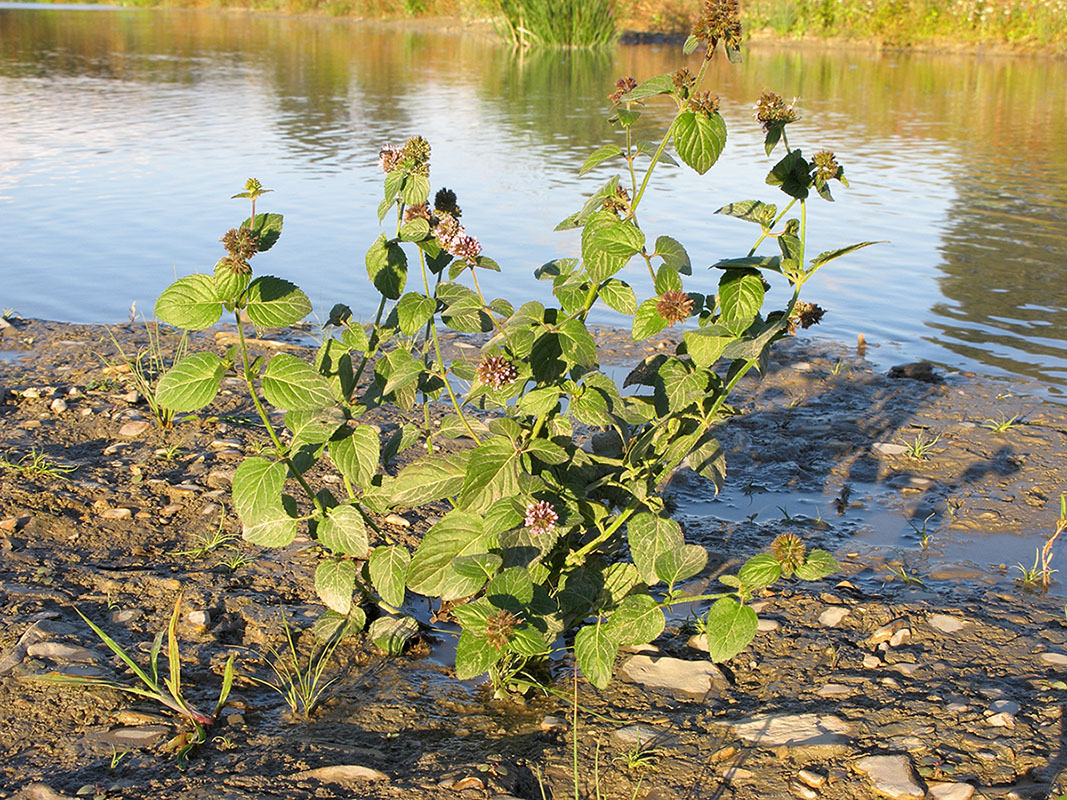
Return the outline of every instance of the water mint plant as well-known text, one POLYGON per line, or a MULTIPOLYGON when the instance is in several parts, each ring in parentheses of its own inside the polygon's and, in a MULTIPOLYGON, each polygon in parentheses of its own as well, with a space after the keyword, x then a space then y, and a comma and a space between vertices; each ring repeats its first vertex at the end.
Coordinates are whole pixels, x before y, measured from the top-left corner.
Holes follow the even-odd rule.
POLYGON ((758 199, 729 203, 717 212, 758 227, 753 247, 741 256, 714 261, 715 292, 692 291, 693 257, 675 237, 641 227, 638 215, 659 163, 678 160, 704 175, 726 147, 727 130, 716 98, 700 88, 720 42, 732 61, 740 57, 735 3, 709 1, 684 51, 707 46, 701 68, 617 83, 609 118, 622 135, 589 156, 579 172, 616 161, 621 168, 557 227, 580 230, 580 253, 541 265, 535 274, 550 286, 554 303, 513 303, 485 295, 479 276, 503 269, 464 226, 457 197, 447 189, 431 192, 431 145, 419 136, 380 150, 384 192, 377 215, 389 225, 364 256, 368 279, 379 297, 373 321, 362 325, 343 303, 332 308, 322 344, 311 363, 286 352, 264 361, 249 357, 245 327, 287 327, 311 312, 307 295, 287 280, 254 274, 254 256, 278 242, 283 218, 254 210, 263 186, 250 179, 243 196, 253 202, 249 217, 222 239, 226 250, 212 274, 182 277, 161 294, 157 317, 183 329, 208 329, 227 311, 238 329, 239 343, 222 357, 204 351, 183 357, 159 380, 157 400, 174 411, 194 411, 212 402, 226 373, 240 375, 273 446, 243 461, 233 479, 233 499, 247 541, 267 547, 286 547, 304 530, 323 552, 313 580, 326 609, 324 623, 358 631, 373 617, 372 639, 391 653, 419 628, 404 608, 409 593, 439 600, 438 618, 452 618, 460 627, 455 666, 460 679, 489 673, 501 692, 528 667, 561 648, 571 649, 586 679, 601 688, 609 682, 618 648, 650 642, 665 629, 665 609, 684 603, 712 602, 702 622, 713 661, 728 660, 750 643, 758 622, 749 600, 780 578, 819 579, 838 567, 827 551, 807 548, 795 535, 721 578, 721 590, 694 596, 686 583, 705 568, 708 554, 669 516, 663 492, 676 470, 687 467, 720 487, 727 469, 715 428, 736 411, 727 402, 744 376, 761 369, 774 342, 821 317, 822 310, 800 300, 801 289, 823 265, 870 242, 809 256, 806 206, 812 191, 829 201, 829 180, 844 180, 835 156, 822 154, 813 162, 787 144, 786 127, 798 116, 792 104, 761 114, 768 154, 781 142, 786 151, 765 180, 788 197, 784 209, 758 199), (621 388, 601 368, 601 353, 586 320, 599 303, 629 318, 633 340, 642 342, 678 325, 679 344, 635 363, 621 388), (384 515, 430 506, 438 518, 411 551, 376 524, 384 515), (661 98, 677 109, 659 142, 639 141, 633 128, 646 104, 661 98), (446 330, 482 337, 481 354, 474 360, 444 358, 440 333, 446 330), (401 411, 403 423, 385 439, 365 416, 379 407, 401 411), (308 473, 317 463, 340 473, 342 492, 313 486, 308 473), (769 280, 783 281, 790 295, 783 309, 765 309, 769 280), (636 260, 648 278, 623 280, 623 269, 636 260), (424 455, 397 466, 401 452, 417 445, 424 455), (756 254, 766 242, 779 252, 756 254), (285 412, 282 426, 268 410, 285 412))

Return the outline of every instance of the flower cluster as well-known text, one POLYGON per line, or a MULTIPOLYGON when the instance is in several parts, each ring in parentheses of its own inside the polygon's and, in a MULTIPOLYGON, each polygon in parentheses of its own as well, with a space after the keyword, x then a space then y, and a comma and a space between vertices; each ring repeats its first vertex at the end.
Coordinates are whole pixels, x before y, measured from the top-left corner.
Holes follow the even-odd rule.
POLYGON ((514 364, 504 356, 485 356, 479 364, 476 371, 478 380, 483 384, 491 387, 495 390, 499 390, 505 386, 512 384, 518 378, 518 371, 514 364))
POLYGON ((689 99, 688 104, 689 109, 710 119, 714 114, 718 113, 720 101, 718 96, 706 91, 705 92, 696 94, 689 99))
POLYGON ((617 186, 615 193, 604 199, 603 206, 604 209, 624 214, 629 211, 631 203, 631 199, 628 191, 623 186, 617 186))
POLYGON ((387 144, 380 149, 379 156, 379 166, 382 171, 387 174, 394 171, 400 167, 402 158, 401 153, 401 148, 395 145, 387 144))
POLYGON ((552 532, 559 519, 558 515, 550 503, 543 500, 531 503, 526 507, 524 525, 534 534, 543 535, 552 532))
POLYGON ((410 173, 425 176, 429 175, 430 146, 427 140, 420 136, 416 136, 408 139, 403 146, 387 145, 383 146, 379 153, 379 165, 383 172, 389 173, 402 169, 410 173))
POLYGON ((795 305, 788 321, 788 331, 791 335, 795 333, 798 326, 805 329, 820 323, 826 311, 816 304, 798 300, 795 305))
POLYGON ((800 537, 792 533, 783 533, 776 537, 770 545, 770 551, 773 556, 780 564, 782 573, 785 577, 791 577, 798 567, 805 562, 805 546, 800 537))
POLYGON ((675 72, 672 77, 675 87, 679 89, 680 93, 683 98, 687 97, 696 84, 696 77, 691 73, 689 69, 683 67, 675 72))
POLYGON ((439 220, 432 232, 445 251, 456 257, 472 262, 481 254, 481 245, 475 237, 469 235, 455 217, 445 214, 439 220))
POLYGON ((615 91, 607 97, 613 105, 617 105, 621 101, 622 97, 638 86, 636 79, 631 76, 629 76, 616 80, 615 91))
POLYGON ((442 188, 435 194, 434 203, 434 210, 440 214, 447 215, 459 219, 462 215, 462 211, 457 202, 457 197, 454 191, 446 188, 442 188))
POLYGON ((498 650, 503 650, 507 644, 520 621, 519 617, 509 611, 501 609, 486 619, 485 638, 488 643, 498 650))
POLYGON ((656 309, 660 316, 671 325, 685 321, 693 312, 694 304, 693 300, 687 293, 671 290, 661 295, 656 304, 656 309))
POLYGON ((738 0, 705 0, 701 14, 692 27, 691 35, 707 45, 707 59, 712 56, 719 42, 722 41, 729 55, 739 52, 742 38, 742 28, 738 0))
POLYGON ((409 222, 418 219, 424 219, 432 224, 435 220, 427 203, 422 203, 414 205, 407 206, 404 211, 404 221, 409 222))
POLYGON ((769 132, 772 128, 786 125, 797 120, 799 115, 795 108, 796 98, 787 105, 781 96, 768 90, 764 90, 755 105, 755 117, 761 124, 765 132, 769 132))
POLYGON ((231 258, 246 261, 254 256, 258 251, 259 242, 257 234, 248 227, 231 229, 220 239, 231 258))

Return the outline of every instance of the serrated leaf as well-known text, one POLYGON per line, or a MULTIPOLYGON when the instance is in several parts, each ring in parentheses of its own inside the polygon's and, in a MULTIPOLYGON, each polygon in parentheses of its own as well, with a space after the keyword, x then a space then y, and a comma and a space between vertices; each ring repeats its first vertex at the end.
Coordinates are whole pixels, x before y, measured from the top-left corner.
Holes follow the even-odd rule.
POLYGON ((716 210, 715 214, 722 214, 758 224, 765 228, 769 227, 777 215, 777 206, 756 200, 748 200, 731 203, 716 210))
POLYGON ((399 238, 404 241, 415 242, 421 241, 429 235, 430 231, 429 222, 425 219, 417 217, 404 223, 400 229, 399 234, 399 238))
POLYGON ((166 288, 160 295, 155 304, 155 314, 158 319, 164 322, 186 330, 200 330, 209 328, 220 320, 222 312, 222 304, 216 293, 214 277, 208 275, 194 274, 179 279, 166 288))
POLYGON ((414 206, 427 202, 430 189, 430 183, 427 176, 410 173, 406 175, 403 186, 400 191, 400 197, 403 202, 409 206, 414 206))
POLYGON ((683 275, 692 275, 692 267, 690 259, 683 245, 672 237, 663 235, 657 238, 655 245, 655 254, 663 258, 664 264, 683 275))
POLYGON ((616 216, 608 211, 598 211, 589 217, 582 231, 581 240, 582 257, 587 273, 591 280, 600 283, 606 280, 623 268, 630 256, 620 256, 611 254, 598 245, 596 238, 598 231, 619 224, 616 216))
POLYGON ((762 553, 750 558, 740 569, 737 576, 742 586, 749 592, 754 592, 772 585, 781 575, 781 565, 775 557, 766 553, 762 553))
POLYGON ((621 97, 619 103, 641 100, 658 95, 673 93, 675 86, 672 73, 665 73, 645 80, 632 90, 621 97))
MULTIPOLYGON (((641 140, 636 143, 637 151, 653 159, 659 151, 659 144, 641 140)), ((678 162, 665 150, 659 154, 659 161, 674 166, 678 166, 678 162)))
POLYGON ((694 35, 689 35, 683 44, 683 54, 689 55, 695 51, 699 45, 700 40, 694 35))
POLYGON ((680 274, 668 265, 662 264, 656 272, 654 282, 654 288, 657 293, 662 296, 668 292, 682 292, 683 286, 680 274))
POLYGON ((195 411, 209 404, 218 393, 221 379, 225 372, 225 367, 215 354, 201 352, 186 356, 177 362, 160 378, 155 390, 155 398, 163 407, 175 412, 195 411))
POLYGON ((406 616, 383 616, 373 621, 368 629, 368 636, 376 646, 390 655, 400 655, 407 643, 418 631, 418 622, 412 617, 406 616))
POLYGON ((656 570, 656 561, 663 553, 681 549, 684 545, 684 539, 680 526, 672 519, 656 516, 650 513, 642 512, 634 516, 627 524, 627 535, 630 548, 631 557, 643 580, 650 585, 656 584, 660 579, 656 570))
POLYGON ((242 516, 242 538, 246 541, 260 546, 277 548, 286 547, 293 542, 297 533, 297 521, 293 518, 282 508, 271 508, 263 511, 259 511, 246 518, 242 516))
POLYGON ((464 630, 461 634, 457 645, 455 657, 455 666, 456 678, 460 680, 469 680, 488 671, 503 655, 503 651, 498 649, 489 643, 485 638, 477 636, 464 630))
POLYGON ((636 594, 625 597, 612 614, 606 626, 608 635, 620 646, 631 646, 649 643, 661 634, 665 627, 665 617, 663 611, 652 597, 646 594, 636 594))
POLYGON ((675 149, 682 161, 700 174, 705 174, 717 160, 725 147, 727 136, 725 123, 717 112, 709 118, 700 113, 685 111, 678 116, 675 124, 674 135, 675 149))
POLYGON ((402 295, 395 308, 400 329, 405 335, 412 336, 422 329, 432 317, 436 308, 435 301, 424 295, 412 292, 402 295))
POLYGON ((471 595, 483 586, 485 581, 465 577, 457 573, 451 563, 459 556, 488 552, 494 543, 494 537, 484 534, 481 517, 477 514, 459 510, 453 510, 447 514, 427 532, 416 550, 408 569, 408 588, 417 593, 446 600, 454 600, 471 595))
POLYGON ((315 572, 314 581, 316 592, 322 602, 329 608, 340 614, 347 615, 352 607, 352 598, 358 570, 354 562, 343 560, 328 560, 320 563, 315 572))
POLYGON ((591 368, 597 364, 597 352, 596 341, 580 319, 574 317, 564 322, 558 329, 559 343, 563 356, 576 365, 591 368))
POLYGON ((392 485, 391 501, 396 507, 417 508, 432 502, 457 495, 462 489, 466 477, 467 465, 470 457, 469 450, 458 453, 435 457, 413 463, 401 470, 392 485))
POLYGON ((370 425, 359 425, 352 429, 346 429, 340 437, 330 440, 328 447, 330 458, 341 473, 358 486, 365 487, 371 482, 371 478, 377 471, 380 458, 380 441, 378 432, 370 425))
POLYGON ((720 280, 719 287, 719 304, 721 308, 721 322, 736 333, 740 333, 749 326, 762 307, 765 292, 761 276, 754 270, 726 270, 720 280))
POLYGON ((389 299, 397 300, 401 295, 406 282, 407 268, 407 256, 398 244, 389 242, 382 233, 368 251, 366 255, 365 262, 369 278, 379 292, 389 299))
POLYGON ((579 178, 605 161, 617 156, 622 155, 622 150, 617 145, 609 144, 599 148, 590 155, 579 171, 579 178))
POLYGON ((353 605, 348 614, 343 615, 331 610, 326 610, 315 622, 312 627, 313 634, 319 642, 326 643, 336 640, 340 640, 358 634, 366 626, 366 612, 359 606, 353 605))
POLYGON ((321 409, 334 404, 335 398, 328 382, 313 367, 294 355, 282 353, 272 357, 262 376, 262 386, 263 394, 272 405, 279 409, 300 411, 321 409))
POLYGON ((253 229, 257 236, 257 252, 265 252, 274 246, 280 236, 283 225, 283 216, 275 213, 256 214, 253 227, 251 219, 246 219, 241 223, 241 227, 253 229))
POLYGON ((706 328, 699 328, 683 332, 683 338, 688 353, 696 365, 706 369, 712 367, 720 357, 728 344, 737 338, 735 334, 724 326, 714 326, 706 328))
POLYGON ((555 387, 544 387, 529 391, 520 397, 517 402, 517 407, 520 412, 533 416, 540 416, 548 413, 559 404, 560 390, 555 387))
POLYGON ((287 474, 287 468, 283 462, 275 462, 259 457, 251 457, 244 460, 237 468, 232 481, 232 502, 239 516, 243 519, 253 516, 256 512, 276 507, 281 508, 281 496, 287 474))
POLYGON ((546 464, 553 465, 557 465, 566 463, 570 460, 570 456, 564 448, 557 444, 546 439, 534 439, 529 442, 526 447, 526 451, 546 464))
POLYGON ((575 657, 579 667, 588 681, 598 688, 606 688, 610 681, 618 646, 608 634, 606 627, 598 623, 582 627, 575 636, 574 649, 575 657))
POLYGON ((783 192, 792 197, 802 200, 807 198, 812 182, 810 171, 810 166, 803 156, 801 151, 797 149, 791 151, 772 168, 766 179, 766 184, 774 186, 780 186, 783 192))
POLYGON ((674 586, 680 582, 700 573, 707 564, 707 551, 703 547, 693 544, 683 544, 685 545, 668 550, 657 557, 655 561, 655 571, 658 577, 669 586, 674 586))
POLYGON ((758 617, 752 609, 739 603, 731 597, 717 599, 704 619, 704 625, 711 661, 718 663, 728 660, 742 651, 754 638, 758 628, 758 617))
POLYGON ((796 576, 803 580, 817 580, 827 577, 840 569, 840 565, 830 553, 821 549, 815 549, 808 553, 804 563, 798 566, 795 571, 796 576))
POLYGON ((639 305, 634 316, 632 328, 632 340, 641 341, 658 333, 667 327, 668 323, 659 312, 657 308, 658 298, 650 298, 639 305))
POLYGON ((405 595, 408 567, 411 561, 411 556, 405 548, 399 545, 387 546, 382 545, 374 549, 368 561, 368 573, 373 586, 383 601, 396 608, 400 607, 403 603, 405 595))
POLYGON ((719 260, 709 268, 724 269, 724 270, 735 269, 743 269, 747 268, 768 269, 781 273, 781 258, 778 256, 766 257, 768 256, 753 256, 719 260))
POLYGON ((291 282, 271 276, 263 276, 252 281, 247 288, 245 310, 249 318, 256 326, 261 328, 289 326, 298 322, 312 312, 312 306, 306 294, 291 282))
POLYGON ((367 559, 369 552, 369 546, 365 520, 360 512, 350 504, 327 509, 325 518, 318 526, 318 538, 320 543, 335 554, 348 555, 361 559, 367 559))
POLYGON ((812 259, 811 264, 813 268, 817 268, 830 261, 853 252, 862 248, 877 244, 887 243, 883 241, 867 241, 861 243, 855 244, 845 247, 823 252, 812 259))
POLYGON ((292 445, 295 450, 305 444, 323 444, 329 440, 345 422, 345 417, 341 409, 335 406, 307 411, 289 411, 285 416, 285 424, 292 434, 292 445))
POLYGON ((603 283, 599 289, 599 297, 609 308, 620 313, 630 316, 636 313, 637 307, 636 297, 632 288, 622 280, 611 278, 603 283))
POLYGON ((467 466, 466 476, 459 498, 459 507, 473 511, 482 511, 499 498, 519 494, 519 467, 520 453, 509 440, 498 437, 494 437, 484 441, 473 451, 467 466))
POLYGON ((623 221, 597 228, 593 233, 591 239, 591 245, 613 257, 627 259, 640 251, 644 245, 645 238, 644 233, 631 222, 623 221))
POLYGON ((497 553, 479 553, 468 555, 458 556, 452 560, 451 567, 456 573, 464 578, 468 578, 473 581, 478 580, 483 584, 490 580, 503 564, 503 558, 497 553))

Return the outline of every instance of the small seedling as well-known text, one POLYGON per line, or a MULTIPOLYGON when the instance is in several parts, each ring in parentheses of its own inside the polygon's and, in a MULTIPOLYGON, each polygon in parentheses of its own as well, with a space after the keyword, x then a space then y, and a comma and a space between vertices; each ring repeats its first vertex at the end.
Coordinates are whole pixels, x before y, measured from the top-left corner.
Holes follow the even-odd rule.
POLYGON ((185 550, 175 551, 173 555, 195 558, 201 558, 211 552, 221 549, 235 549, 234 542, 239 541, 241 537, 235 533, 223 530, 225 517, 221 517, 217 528, 211 535, 197 535, 195 546, 185 550))
POLYGON ((905 454, 912 459, 920 461, 925 460, 930 453, 933 447, 937 445, 941 439, 941 434, 936 435, 929 439, 921 432, 911 440, 901 440, 901 442, 906 448, 905 454))
POLYGON ((49 460, 45 454, 37 452, 33 447, 29 454, 25 455, 16 462, 0 458, 0 468, 13 470, 27 477, 46 476, 65 480, 64 475, 76 470, 78 466, 70 465, 61 465, 49 460))
POLYGON ((292 629, 283 614, 282 618, 287 644, 284 652, 268 644, 269 659, 261 653, 252 651, 256 658, 269 666, 274 675, 274 679, 263 679, 251 674, 246 676, 254 682, 275 691, 283 698, 293 714, 299 714, 307 720, 324 698, 329 687, 338 680, 339 675, 323 683, 323 676, 342 637, 340 632, 322 644, 316 642, 307 659, 306 663, 302 663, 292 629))
POLYGON ((218 562, 218 566, 224 567, 228 571, 232 573, 250 565, 255 563, 255 558, 235 550, 229 557, 225 557, 218 562))
POLYGON ((927 530, 927 524, 937 513, 933 512, 922 520, 921 526, 916 524, 913 520, 907 520, 910 527, 915 531, 918 536, 920 545, 923 551, 927 551, 932 535, 927 530))
POLYGON ((830 374, 833 376, 837 376, 844 371, 846 373, 851 371, 849 365, 839 358, 830 370, 830 374))
POLYGON ((122 760, 132 751, 128 749, 120 751, 113 745, 111 745, 112 753, 109 766, 109 770, 114 771, 122 760))
POLYGON ((222 736, 217 736, 212 739, 212 743, 216 744, 220 750, 225 751, 236 749, 237 745, 233 740, 228 737, 222 736))
POLYGON ((1016 414, 1009 418, 1002 414, 996 419, 987 419, 981 426, 986 428, 997 434, 1004 433, 1019 425, 1026 424, 1019 421, 1020 414, 1016 414))
MULTIPOLYGON (((139 350, 134 354, 126 352, 113 334, 108 334, 138 392, 147 400, 153 418, 161 428, 168 428, 173 425, 175 413, 158 402, 155 396, 156 383, 167 367, 167 362, 164 356, 160 331, 158 323, 146 323, 145 327, 149 341, 147 348, 139 350)), ((174 362, 178 361, 186 354, 188 343, 188 334, 183 331, 174 355, 174 362)), ((114 369, 115 365, 105 360, 105 366, 114 369)), ((131 315, 135 315, 135 308, 131 305, 131 315)), ((135 321, 131 316, 131 324, 135 321)))
POLYGON ((639 740, 628 749, 617 756, 615 760, 623 764, 631 773, 640 773, 654 770, 657 762, 660 757, 660 753, 657 748, 644 744, 639 740))
POLYGON ((915 585, 921 587, 925 585, 921 578, 914 574, 909 572, 904 564, 894 567, 890 567, 889 570, 891 576, 902 581, 907 585, 915 585))
POLYGON ((138 679, 140 683, 129 684, 103 679, 55 673, 40 676, 39 680, 68 685, 105 687, 155 701, 174 712, 193 727, 181 735, 182 741, 177 751, 178 768, 184 768, 191 750, 207 740, 206 730, 213 725, 230 692, 234 674, 234 655, 230 655, 224 667, 223 681, 218 700, 212 713, 206 714, 198 710, 186 699, 181 678, 181 662, 177 636, 177 628, 181 613, 181 595, 178 594, 167 628, 156 635, 151 648, 148 669, 143 668, 116 642, 79 610, 75 610, 109 649, 125 663, 138 679), (165 637, 169 675, 161 680, 158 668, 158 660, 165 637))
MULTIPOLYGON (((1042 571, 1039 565, 1041 556, 1041 548, 1035 549, 1035 557, 1034 564, 1029 568, 1025 566, 1020 562, 1011 568, 1018 570, 1020 574, 1016 579, 1016 583, 1020 588, 1033 590, 1042 585, 1042 571)), ((1047 581, 1055 570, 1051 570, 1045 576, 1045 584, 1047 587, 1047 581)))
POLYGON ((165 448, 160 448, 154 454, 161 460, 169 463, 175 460, 178 454, 183 449, 178 445, 172 445, 165 448))

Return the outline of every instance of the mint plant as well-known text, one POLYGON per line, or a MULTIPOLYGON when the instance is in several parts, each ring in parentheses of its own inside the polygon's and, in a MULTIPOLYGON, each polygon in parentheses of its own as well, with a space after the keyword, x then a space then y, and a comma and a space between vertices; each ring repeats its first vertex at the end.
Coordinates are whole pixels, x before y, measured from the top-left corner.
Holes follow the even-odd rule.
POLYGON ((831 555, 787 536, 722 580, 722 591, 693 596, 685 583, 706 568, 707 555, 666 512, 662 492, 674 472, 685 465, 720 487, 727 469, 715 428, 734 411, 727 401, 744 376, 763 366, 772 343, 821 317, 822 310, 799 299, 801 288, 827 263, 870 242, 808 257, 806 204, 812 191, 830 201, 829 182, 846 180, 833 154, 823 150, 810 161, 787 143, 786 128, 797 116, 793 106, 768 92, 757 107, 768 155, 781 143, 786 151, 765 180, 789 198, 783 210, 759 199, 729 203, 718 212, 757 226, 759 232, 748 254, 714 262, 719 279, 713 295, 686 290, 694 261, 679 240, 643 229, 637 216, 658 164, 678 160, 704 175, 722 154, 728 133, 715 96, 699 88, 720 42, 732 62, 741 58, 736 2, 708 0, 684 52, 707 45, 699 71, 620 79, 610 100, 622 143, 602 146, 581 166, 581 174, 613 160, 623 167, 557 228, 581 230, 581 256, 553 259, 535 273, 551 286, 554 305, 486 297, 478 275, 502 269, 465 228, 455 193, 443 188, 431 196, 429 143, 419 136, 380 151, 385 190, 377 215, 391 224, 366 251, 366 274, 380 297, 374 321, 364 326, 340 303, 330 313, 326 337, 311 364, 289 353, 250 359, 244 333, 246 319, 258 328, 290 326, 312 310, 306 295, 288 280, 251 274, 252 257, 277 243, 283 218, 255 211, 263 186, 251 179, 240 196, 251 201, 251 215, 221 239, 227 251, 212 274, 183 277, 163 292, 155 308, 158 318, 184 329, 207 329, 232 312, 240 340, 223 358, 200 352, 183 357, 159 380, 157 400, 175 412, 194 411, 210 403, 228 371, 241 376, 274 447, 241 463, 233 480, 233 502, 248 542, 285 548, 303 528, 323 551, 313 582, 327 610, 320 626, 328 633, 359 631, 373 615, 369 636, 385 650, 395 653, 419 627, 402 609, 408 593, 436 598, 461 628, 456 655, 456 676, 466 679, 488 672, 501 692, 557 648, 571 648, 585 677, 599 688, 608 684, 619 647, 653 641, 665 628, 664 610, 677 604, 713 601, 702 623, 713 661, 727 661, 752 641, 758 622, 748 600, 781 578, 820 579, 838 568, 831 555), (684 323, 679 345, 636 363, 621 388, 604 373, 587 317, 598 303, 629 317, 635 342, 684 323), (375 525, 383 514, 433 505, 445 509, 412 552, 375 525), (658 143, 636 139, 633 126, 653 97, 675 103, 676 114, 658 143), (443 358, 441 329, 485 337, 479 361, 443 358), (381 406, 399 409, 408 421, 384 441, 364 415, 381 406), (319 462, 340 472, 343 495, 311 486, 307 472, 319 462), (784 309, 766 310, 768 278, 785 281, 791 293, 784 309), (635 259, 647 268, 648 280, 636 285, 618 276, 635 259), (397 470, 393 459, 416 444, 427 453, 397 470), (277 426, 267 407, 285 411, 284 427, 277 426), (764 242, 778 245, 774 255, 756 254, 764 242))

